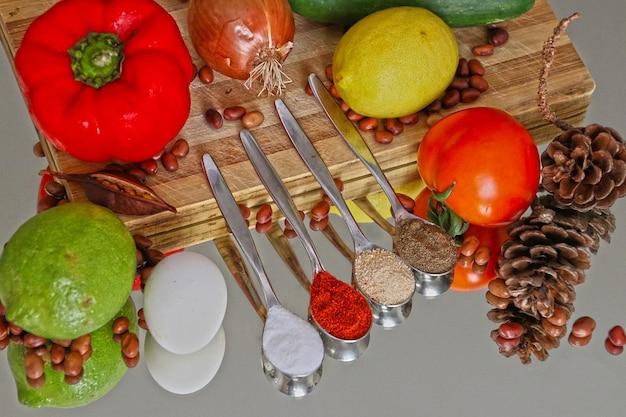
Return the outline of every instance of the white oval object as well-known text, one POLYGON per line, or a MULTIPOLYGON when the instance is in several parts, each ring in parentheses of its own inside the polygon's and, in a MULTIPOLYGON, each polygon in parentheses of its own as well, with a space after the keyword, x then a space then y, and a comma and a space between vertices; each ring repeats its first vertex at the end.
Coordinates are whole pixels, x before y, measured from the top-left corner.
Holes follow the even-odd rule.
POLYGON ((144 354, 147 367, 154 380, 164 389, 175 394, 191 394, 203 388, 215 377, 222 363, 225 351, 225 332, 221 326, 214 338, 200 350, 190 354, 180 355, 166 350, 152 337, 151 332, 147 332, 144 344, 144 354))
POLYGON ((155 341, 165 349, 176 354, 190 354, 203 348, 213 339, 223 322, 227 303, 227 289, 223 274, 212 260, 201 254, 189 251, 184 251, 169 255, 155 266, 144 289, 144 313, 146 322, 155 341))

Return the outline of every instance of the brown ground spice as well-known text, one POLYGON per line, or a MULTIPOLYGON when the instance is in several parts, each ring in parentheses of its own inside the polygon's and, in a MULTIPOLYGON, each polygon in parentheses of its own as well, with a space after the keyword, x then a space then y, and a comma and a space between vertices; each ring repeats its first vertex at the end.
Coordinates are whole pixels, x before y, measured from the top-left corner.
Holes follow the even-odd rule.
POLYGON ((388 306, 401 304, 411 298, 415 290, 415 279, 413 273, 403 260, 394 254, 388 251, 380 249, 371 249, 357 254, 354 261, 353 268, 353 273, 355 281, 359 289, 370 299, 380 304, 388 306))
POLYGON ((437 226, 422 221, 418 219, 404 219, 396 225, 396 249, 399 255, 408 263, 415 268, 423 272, 430 273, 443 273, 452 270, 455 266, 458 259, 458 255, 457 248, 454 241, 444 230, 437 226))

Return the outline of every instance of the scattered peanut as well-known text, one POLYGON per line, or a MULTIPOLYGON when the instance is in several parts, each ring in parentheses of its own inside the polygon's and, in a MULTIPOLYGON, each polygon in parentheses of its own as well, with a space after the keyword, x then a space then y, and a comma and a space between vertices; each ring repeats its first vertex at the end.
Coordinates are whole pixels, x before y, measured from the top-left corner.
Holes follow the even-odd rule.
POLYGON ((481 44, 483 45, 478 45, 473 47, 472 50, 473 55, 482 57, 489 56, 493 55, 494 51, 494 46, 490 44, 481 44))
POLYGON ((139 166, 146 174, 152 176, 157 174, 158 170, 158 165, 155 159, 150 159, 148 160, 142 161, 139 166))
POLYGON ((242 106, 232 106, 225 108, 223 111, 223 117, 225 120, 232 121, 240 120, 244 115, 246 113, 246 109, 242 106))
POLYGON ((386 144, 393 142, 393 134, 390 132, 386 130, 376 130, 374 133, 374 137, 377 143, 386 144))
POLYGON ((180 138, 173 144, 170 150, 171 154, 178 158, 183 158, 187 156, 189 152, 190 148, 189 143, 184 139, 180 138))
POLYGON ((247 112, 242 116, 241 121, 243 127, 247 129, 251 129, 260 126, 264 120, 264 116, 262 112, 255 110, 253 111, 247 112))
POLYGON ((198 72, 198 79, 204 84, 211 84, 214 80, 214 73, 213 69, 209 66, 207 65, 203 65, 198 72))
POLYGON ((596 326, 596 323, 594 319, 588 316, 582 316, 573 323, 571 332, 574 336, 579 337, 585 337, 591 335, 596 326))
POLYGON ((509 339, 513 339, 521 337, 524 331, 523 327, 520 323, 516 322, 505 322, 500 325, 498 329, 498 333, 504 338, 509 339))
POLYGON ((311 209, 310 214, 312 220, 316 221, 320 221, 328 216, 330 210, 330 206, 328 202, 324 200, 321 200, 315 204, 311 209))
POLYGON ((169 152, 165 152, 161 158, 161 162, 166 171, 171 172, 178 170, 179 166, 179 164, 177 158, 173 154, 169 152))
POLYGON ((503 45, 508 41, 509 37, 509 32, 505 28, 501 27, 497 27, 489 29, 489 43, 495 47, 503 45))
POLYGON ((273 210, 272 209, 271 205, 267 203, 265 203, 261 205, 257 211, 256 216, 256 220, 257 224, 262 224, 271 223, 273 210))
POLYGON ((221 114, 218 110, 212 108, 205 111, 205 119, 209 125, 216 129, 222 128, 223 124, 223 118, 221 114))
POLYGON ((607 352, 614 356, 622 354, 624 349, 624 345, 621 345, 615 344, 609 336, 605 340, 605 348, 607 352))
POLYGON ((502 278, 496 278, 488 282, 488 290, 494 295, 501 298, 509 298, 510 294, 508 293, 508 289, 505 282, 502 278))

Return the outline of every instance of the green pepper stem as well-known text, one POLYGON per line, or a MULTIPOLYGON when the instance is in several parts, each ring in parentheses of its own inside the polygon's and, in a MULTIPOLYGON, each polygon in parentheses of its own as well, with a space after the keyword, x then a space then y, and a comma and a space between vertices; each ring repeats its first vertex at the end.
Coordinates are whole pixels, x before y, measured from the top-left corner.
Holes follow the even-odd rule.
POLYGON ((71 62, 71 66, 75 80, 79 81, 98 89, 108 83, 118 78, 121 74, 121 66, 124 56, 123 54, 124 44, 115 33, 109 33, 89 32, 86 36, 81 39, 68 50, 71 62))

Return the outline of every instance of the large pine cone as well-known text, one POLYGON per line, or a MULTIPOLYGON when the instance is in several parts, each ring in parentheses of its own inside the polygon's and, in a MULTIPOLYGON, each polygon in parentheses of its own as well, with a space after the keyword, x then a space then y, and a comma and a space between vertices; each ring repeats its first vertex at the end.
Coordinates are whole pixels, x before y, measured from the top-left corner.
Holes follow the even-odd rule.
POLYGON ((535 318, 552 317, 555 302, 566 304, 574 301, 575 293, 573 286, 585 281, 585 270, 589 268, 591 254, 597 252, 601 238, 610 241, 610 234, 615 228, 615 217, 607 210, 592 210, 582 213, 575 210, 559 208, 549 195, 535 200, 531 214, 511 225, 509 229, 510 240, 504 243, 502 249, 502 257, 497 266, 497 274, 504 279, 515 306, 535 318))
POLYGON ((547 191, 551 192, 559 203, 583 211, 593 208, 610 208, 616 200, 626 194, 626 150, 622 137, 613 129, 596 124, 592 124, 583 128, 572 128, 565 131, 551 142, 541 156, 542 172, 542 185, 547 191))
MULTIPOLYGON (((590 266, 591 254, 596 253, 602 240, 610 241, 610 235, 615 229, 615 219, 608 209, 594 209, 583 212, 559 206, 552 195, 543 195, 533 202, 531 213, 509 226, 510 239, 503 244, 501 257, 496 268, 498 277, 493 284, 498 283, 501 290, 494 292, 496 287, 491 285, 487 297, 495 308, 488 313, 489 319, 495 322, 519 322, 524 328, 524 333, 516 346, 500 346, 500 353, 506 356, 518 355, 523 363, 530 363, 531 354, 544 361, 548 350, 559 345, 559 339, 565 334, 565 320, 569 318, 574 309, 573 304, 576 295, 574 286, 585 280, 585 272, 590 266)), ((491 335, 496 341, 499 330, 494 330, 491 335)))

